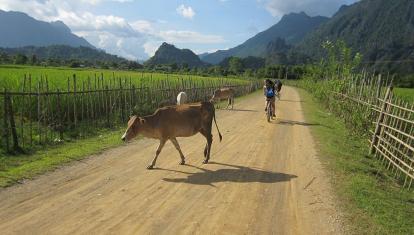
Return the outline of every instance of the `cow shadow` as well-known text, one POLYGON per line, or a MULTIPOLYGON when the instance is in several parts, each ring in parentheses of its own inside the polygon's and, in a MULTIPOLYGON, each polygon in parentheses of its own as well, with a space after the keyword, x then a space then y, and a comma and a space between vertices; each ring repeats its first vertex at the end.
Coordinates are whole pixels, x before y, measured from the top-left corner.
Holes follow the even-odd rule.
POLYGON ((298 176, 294 175, 282 173, 267 171, 261 169, 221 163, 213 162, 208 163, 222 166, 231 167, 231 168, 220 169, 216 170, 212 170, 201 168, 196 166, 188 165, 186 166, 197 168, 200 172, 193 173, 181 172, 187 174, 187 177, 181 178, 163 178, 164 181, 174 183, 185 183, 199 185, 207 185, 214 186, 214 183, 224 182, 245 183, 251 183, 255 182, 260 183, 273 183, 289 181, 298 176))

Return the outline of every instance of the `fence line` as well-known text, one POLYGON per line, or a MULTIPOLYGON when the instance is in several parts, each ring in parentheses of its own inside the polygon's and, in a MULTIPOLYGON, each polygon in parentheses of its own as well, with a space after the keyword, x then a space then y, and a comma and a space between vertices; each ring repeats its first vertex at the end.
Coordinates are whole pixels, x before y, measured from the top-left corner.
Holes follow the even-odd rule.
POLYGON ((32 89, 31 76, 25 77, 21 91, 9 91, 5 89, 0 94, 0 120, 2 119, 0 130, 3 134, 0 142, 0 147, 6 151, 19 151, 23 148, 29 148, 40 145, 58 143, 62 141, 85 136, 101 128, 109 128, 124 124, 132 113, 143 115, 152 113, 156 108, 167 105, 175 104, 177 94, 181 91, 185 91, 189 98, 189 102, 206 101, 210 99, 214 90, 223 87, 232 87, 236 92, 236 97, 257 90, 260 86, 259 82, 244 82, 240 84, 230 83, 224 80, 217 82, 184 80, 172 81, 162 81, 154 82, 152 87, 136 86, 132 83, 131 78, 117 78, 113 77, 108 80, 104 80, 102 75, 83 81, 81 85, 77 84, 76 76, 67 79, 67 90, 56 89, 50 92, 47 77, 40 79, 36 89, 32 89))
POLYGON ((340 99, 339 109, 348 110, 350 114, 342 114, 347 122, 352 124, 358 121, 362 123, 371 134, 369 141, 370 145, 370 153, 375 155, 384 166, 402 183, 403 187, 411 188, 414 178, 414 110, 413 106, 395 97, 393 93, 392 81, 388 79, 383 79, 380 74, 378 77, 372 76, 370 77, 364 74, 362 77, 353 77, 342 83, 337 90, 331 92, 335 99, 340 99), (366 120, 353 120, 353 115, 357 112, 363 112, 360 116, 366 120))

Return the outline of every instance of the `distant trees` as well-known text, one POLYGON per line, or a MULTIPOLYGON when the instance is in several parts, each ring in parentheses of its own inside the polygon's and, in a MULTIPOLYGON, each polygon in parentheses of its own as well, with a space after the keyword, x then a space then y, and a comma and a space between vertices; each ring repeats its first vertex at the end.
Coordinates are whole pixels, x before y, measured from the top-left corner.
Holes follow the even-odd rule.
POLYGON ((26 56, 22 54, 17 54, 14 56, 13 63, 16 64, 20 64, 18 65, 26 64, 28 60, 27 56, 26 56))

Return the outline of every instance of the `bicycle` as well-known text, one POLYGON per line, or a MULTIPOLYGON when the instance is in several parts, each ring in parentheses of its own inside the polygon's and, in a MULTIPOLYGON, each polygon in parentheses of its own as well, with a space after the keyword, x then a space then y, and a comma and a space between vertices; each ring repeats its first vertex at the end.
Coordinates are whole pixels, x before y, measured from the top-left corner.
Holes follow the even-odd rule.
POLYGON ((272 117, 273 112, 272 105, 272 98, 267 98, 266 101, 267 101, 266 108, 266 114, 267 120, 269 123, 272 117))

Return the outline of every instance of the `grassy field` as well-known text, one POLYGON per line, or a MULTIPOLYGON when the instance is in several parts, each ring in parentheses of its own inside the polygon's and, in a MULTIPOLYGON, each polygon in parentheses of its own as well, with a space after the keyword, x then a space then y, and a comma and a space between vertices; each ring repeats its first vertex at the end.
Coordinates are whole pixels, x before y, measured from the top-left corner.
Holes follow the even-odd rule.
MULTIPOLYGON (((65 67, 50 67, 30 66, 8 65, 0 65, 0 88, 7 88, 10 90, 15 90, 20 91, 24 82, 24 76, 31 76, 32 80, 32 87, 36 87, 36 83, 42 79, 48 78, 49 85, 49 89, 54 90, 56 89, 67 90, 68 77, 72 88, 72 78, 74 74, 76 74, 77 82, 77 87, 81 88, 83 82, 87 82, 89 77, 93 87, 95 76, 99 78, 99 77, 103 76, 106 84, 113 82, 114 84, 118 84, 118 78, 129 80, 131 77, 131 82, 136 85, 150 86, 157 81, 172 81, 181 82, 181 79, 188 81, 190 80, 195 83, 216 84, 223 81, 223 78, 213 77, 205 77, 188 75, 153 73, 147 73, 135 71, 106 70, 102 69, 77 69, 65 67)), ((234 78, 225 78, 226 82, 234 84, 241 84, 246 83, 246 80, 234 78)))
POLYGON ((30 179, 37 175, 57 168, 63 164, 76 160, 82 159, 89 155, 98 153, 103 151, 106 149, 122 144, 120 137, 124 128, 117 128, 119 129, 105 130, 101 130, 97 136, 74 141, 68 141, 62 144, 42 149, 32 153, 13 155, 14 156, 0 154, 0 187, 6 187, 19 182, 24 179, 30 179))
POLYGON ((352 135, 345 125, 343 121, 328 112, 312 98, 310 94, 299 88, 302 99, 305 100, 304 107, 305 116, 308 122, 313 123, 322 123, 325 125, 317 125, 311 126, 312 133, 317 140, 320 158, 327 168, 332 177, 332 185, 334 185, 339 204, 345 213, 345 217, 348 223, 347 234, 414 234, 414 192, 401 189, 387 172, 373 156, 367 154, 368 150, 366 139, 358 136, 352 135))
POLYGON ((394 88, 394 94, 398 97, 410 103, 414 104, 414 88, 394 88))

